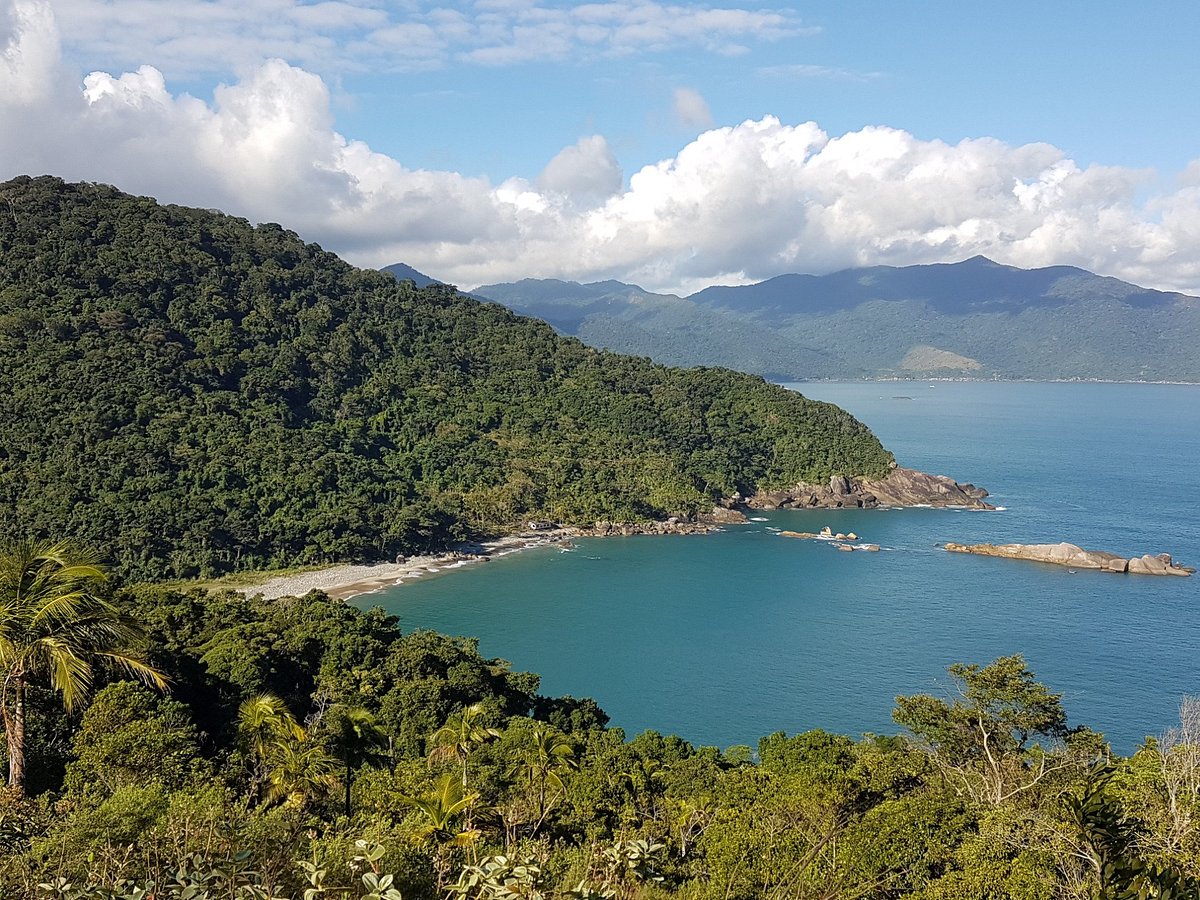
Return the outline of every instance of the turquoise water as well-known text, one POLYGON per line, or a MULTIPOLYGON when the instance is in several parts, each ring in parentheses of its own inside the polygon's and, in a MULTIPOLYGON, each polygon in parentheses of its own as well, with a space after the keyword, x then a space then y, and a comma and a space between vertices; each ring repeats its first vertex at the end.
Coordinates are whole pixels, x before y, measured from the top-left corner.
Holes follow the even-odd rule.
POLYGON ((577 541, 577 550, 537 549, 359 599, 360 606, 382 605, 408 629, 421 627, 481 638, 481 651, 542 675, 543 693, 591 696, 630 734, 650 727, 708 745, 753 744, 763 733, 821 728, 849 734, 895 732, 890 716, 895 694, 948 689, 947 664, 1021 652, 1040 678, 1062 694, 1071 722, 1103 730, 1120 753, 1175 723, 1180 696, 1200 693, 1200 578, 1133 578, 943 552, 938 542, 1059 542, 1126 553, 1169 552, 1187 564, 1200 564, 1200 387, 1165 385, 938 383, 836 384, 795 385, 809 396, 836 402, 866 422, 905 465, 986 486, 1004 510, 778 511, 710 536, 609 538, 577 541), (816 531, 825 524, 883 546, 881 553, 839 553, 826 544, 779 538, 771 528, 816 531))

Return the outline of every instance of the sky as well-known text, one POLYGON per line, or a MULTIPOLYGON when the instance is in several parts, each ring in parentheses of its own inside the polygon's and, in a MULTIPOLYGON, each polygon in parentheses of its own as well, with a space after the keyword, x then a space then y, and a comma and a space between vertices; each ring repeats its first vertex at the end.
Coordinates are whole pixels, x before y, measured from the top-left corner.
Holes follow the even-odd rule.
POLYGON ((19 174, 53 174, 282 225, 364 267, 400 262, 465 288, 526 277, 624 281, 682 295, 712 284, 744 284, 787 272, 824 273, 858 265, 952 262, 981 254, 1014 266, 1075 265, 1151 287, 1200 293, 1200 4, 1193 2, 925 2, 663 3, 629 0, 577 4, 532 0, 430 3, 385 0, 0 0, 0 181, 19 174))

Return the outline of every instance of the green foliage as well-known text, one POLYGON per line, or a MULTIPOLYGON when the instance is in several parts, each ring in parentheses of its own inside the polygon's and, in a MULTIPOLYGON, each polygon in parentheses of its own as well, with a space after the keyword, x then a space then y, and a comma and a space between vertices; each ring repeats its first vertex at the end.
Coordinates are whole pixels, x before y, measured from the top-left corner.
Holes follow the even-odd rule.
POLYGON ((125 681, 107 685, 81 717, 68 717, 57 702, 44 707, 59 717, 45 733, 69 733, 72 757, 64 777, 39 798, 0 792, 0 896, 147 900, 154 897, 314 900, 442 900, 446 897, 736 900, 740 898, 1114 900, 1196 897, 1192 849, 1199 844, 1200 777, 1195 750, 1200 710, 1184 703, 1181 727, 1110 770, 1089 776, 1081 761, 1104 748, 1090 731, 1068 732, 1059 697, 1035 679, 1019 657, 953 667, 958 697, 899 705, 920 743, 890 735, 853 739, 820 731, 764 736, 755 762, 744 747, 723 752, 650 731, 629 740, 589 701, 536 697, 537 678, 480 655, 475 642, 422 632, 402 634, 391 617, 352 609, 319 595, 278 601, 139 587, 106 599, 115 611, 145 623, 148 658, 172 679, 170 698, 125 681))
POLYGON ((8 784, 19 792, 25 788, 28 693, 41 681, 59 695, 68 712, 79 706, 91 690, 98 666, 116 668, 162 689, 167 684, 161 673, 144 661, 137 649, 143 634, 139 626, 100 595, 105 574, 93 553, 81 551, 64 542, 24 540, 10 544, 0 543, 0 718, 7 740, 8 784))
POLYGON ((160 696, 134 683, 122 681, 107 686, 99 691, 84 714, 73 742, 74 759, 67 767, 64 785, 67 795, 75 801, 104 799, 123 787, 155 783, 172 790, 182 788, 189 780, 209 775, 209 766, 202 757, 199 738, 186 705, 160 696))
POLYGON ((538 517, 573 522, 634 521, 707 511, 719 495, 826 478, 832 473, 882 475, 891 459, 866 428, 842 411, 735 372, 707 369, 677 370, 594 350, 492 304, 482 304, 441 285, 419 290, 382 273, 357 270, 275 225, 258 226, 211 212, 157 204, 101 186, 21 177, 0 186, 13 214, 0 219, 0 500, 0 535, 69 533, 113 559, 118 573, 134 578, 186 577, 253 568, 394 556, 538 517))
POLYGON ((1187 877, 1172 864, 1160 864, 1143 858, 1138 854, 1137 839, 1140 823, 1128 817, 1121 804, 1107 788, 1116 773, 1109 764, 1101 764, 1091 770, 1080 795, 1068 797, 1065 804, 1084 852, 1095 870, 1097 900, 1142 900, 1147 897, 1165 900, 1193 900, 1200 897, 1200 880, 1187 877))
POLYGON ((893 719, 914 734, 956 789, 977 800, 998 805, 1021 792, 1032 789, 1047 774, 1073 762, 1069 756, 1051 753, 1055 743, 1061 744, 1069 735, 1060 697, 1038 682, 1020 655, 999 658, 988 666, 957 664, 948 667, 959 696, 949 701, 929 695, 898 697, 893 719), (1052 744, 1048 748, 1034 741, 1039 738, 1052 744))
POLYGON ((533 900, 541 900, 545 895, 541 889, 542 875, 540 868, 530 862, 521 862, 502 855, 485 857, 476 865, 464 866, 456 883, 449 886, 449 894, 482 900, 519 900, 524 897, 533 900))

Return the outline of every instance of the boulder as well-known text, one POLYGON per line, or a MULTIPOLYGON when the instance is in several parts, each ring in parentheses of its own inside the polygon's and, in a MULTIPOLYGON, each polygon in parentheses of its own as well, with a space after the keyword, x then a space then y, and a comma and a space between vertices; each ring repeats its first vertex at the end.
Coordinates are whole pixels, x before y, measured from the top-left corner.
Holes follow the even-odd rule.
POLYGON ((719 506, 714 506, 708 518, 714 523, 719 524, 741 524, 747 522, 747 518, 741 511, 733 509, 729 509, 719 506))
POLYGON ((996 545, 990 544, 966 545, 949 542, 943 546, 947 551, 1036 561, 1065 566, 1076 569, 1096 569, 1111 572, 1126 572, 1132 574, 1171 575, 1190 575, 1194 570, 1174 564, 1168 554, 1150 555, 1128 559, 1106 551, 1087 550, 1066 542, 1055 544, 1012 544, 996 545))

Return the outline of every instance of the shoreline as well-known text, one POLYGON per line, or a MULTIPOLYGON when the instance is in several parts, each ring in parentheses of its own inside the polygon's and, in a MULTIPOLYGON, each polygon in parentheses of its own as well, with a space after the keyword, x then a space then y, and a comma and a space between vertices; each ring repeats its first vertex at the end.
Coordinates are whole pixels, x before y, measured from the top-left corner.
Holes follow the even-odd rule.
POLYGON ((341 564, 304 572, 264 576, 258 583, 233 588, 245 596, 262 596, 266 601, 320 590, 333 599, 342 601, 532 548, 560 545, 575 538, 650 535, 708 534, 726 525, 747 523, 746 511, 777 509, 875 509, 926 506, 937 508, 957 507, 990 510, 995 508, 982 500, 989 492, 966 483, 962 485, 947 476, 934 476, 897 466, 877 480, 834 475, 828 485, 798 484, 788 490, 757 494, 747 499, 735 494, 735 504, 714 506, 711 512, 692 519, 675 517, 662 521, 635 523, 596 522, 594 526, 575 527, 549 522, 529 522, 522 532, 473 542, 464 542, 447 551, 369 564, 341 564))
POLYGON ((771 382, 779 385, 802 384, 862 384, 925 383, 929 382, 950 383, 1038 384, 1075 384, 1199 386, 1200 381, 1173 380, 1075 378, 1046 379, 1036 378, 993 378, 939 375, 923 377, 898 375, 872 378, 806 378, 794 380, 771 382))
POLYGON ((268 601, 291 596, 300 597, 314 590, 322 591, 332 599, 344 601, 411 581, 422 579, 537 547, 557 545, 584 534, 577 528, 555 528, 521 533, 475 542, 467 542, 443 553, 408 557, 401 562, 382 562, 367 564, 340 564, 307 572, 269 577, 259 584, 235 588, 247 597, 260 595, 268 601))
POLYGON ((380 562, 364 564, 335 564, 324 568, 278 575, 264 574, 264 578, 256 584, 243 584, 230 588, 248 597, 260 595, 267 600, 293 596, 298 597, 315 590, 322 591, 333 599, 344 601, 419 579, 423 579, 527 550, 569 544, 572 539, 579 538, 654 535, 707 534, 727 524, 739 524, 747 521, 742 514, 716 509, 700 523, 675 519, 638 523, 597 522, 595 526, 566 526, 547 523, 543 526, 508 535, 462 543, 442 553, 413 556, 397 562, 380 562))

